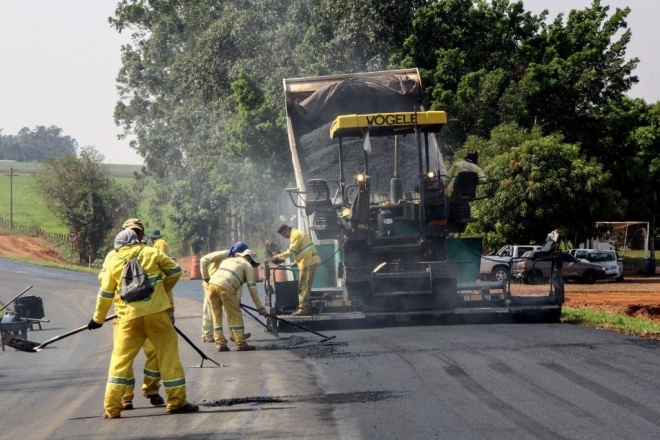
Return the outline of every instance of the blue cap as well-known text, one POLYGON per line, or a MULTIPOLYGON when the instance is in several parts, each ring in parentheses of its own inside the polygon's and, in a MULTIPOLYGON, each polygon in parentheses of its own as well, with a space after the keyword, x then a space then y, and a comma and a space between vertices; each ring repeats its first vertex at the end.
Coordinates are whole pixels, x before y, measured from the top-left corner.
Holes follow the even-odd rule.
POLYGON ((229 256, 233 256, 237 253, 244 252, 247 248, 248 250, 248 245, 242 241, 238 241, 233 245, 229 251, 229 256))

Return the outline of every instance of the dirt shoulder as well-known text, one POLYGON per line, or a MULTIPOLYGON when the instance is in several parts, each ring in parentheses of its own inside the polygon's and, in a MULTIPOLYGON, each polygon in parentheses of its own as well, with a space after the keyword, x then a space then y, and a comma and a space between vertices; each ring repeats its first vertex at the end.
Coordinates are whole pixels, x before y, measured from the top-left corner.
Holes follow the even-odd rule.
POLYGON ((65 264, 68 263, 65 259, 61 258, 55 250, 51 248, 48 242, 44 239, 32 237, 26 237, 14 235, 0 235, 0 255, 31 259, 38 261, 44 261, 57 262, 65 264))
MULTIPOLYGON (((639 277, 627 276, 623 282, 601 281, 591 285, 568 283, 565 286, 566 301, 565 306, 570 307, 591 309, 637 317, 643 317, 660 322, 660 277, 639 277)), ((513 295, 526 295, 547 294, 549 286, 533 286, 521 284, 512 284, 511 289, 513 295)))

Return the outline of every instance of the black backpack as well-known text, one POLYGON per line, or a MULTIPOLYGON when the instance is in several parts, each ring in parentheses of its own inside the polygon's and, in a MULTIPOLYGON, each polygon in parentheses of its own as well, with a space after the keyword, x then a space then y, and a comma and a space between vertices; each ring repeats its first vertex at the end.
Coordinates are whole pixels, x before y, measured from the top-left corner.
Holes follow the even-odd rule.
POLYGON ((154 290, 145 271, 137 258, 144 247, 144 245, 134 258, 126 259, 126 263, 122 273, 122 276, 120 290, 120 298, 127 302, 141 301, 149 297, 154 290))

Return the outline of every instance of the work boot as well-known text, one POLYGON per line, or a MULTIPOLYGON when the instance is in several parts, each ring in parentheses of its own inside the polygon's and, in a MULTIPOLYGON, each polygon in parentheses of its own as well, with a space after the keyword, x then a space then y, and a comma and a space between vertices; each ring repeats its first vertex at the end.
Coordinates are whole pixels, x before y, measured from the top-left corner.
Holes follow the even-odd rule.
POLYGON ((220 352, 226 352, 230 351, 230 350, 228 346, 220 346, 222 347, 217 347, 217 351, 220 352))
MULTIPOLYGON (((244 333, 244 338, 247 339, 251 337, 251 333, 244 333)), ((235 342, 233 335, 229 337, 231 342, 235 342)))
POLYGON ((256 348, 255 346, 247 345, 246 343, 246 345, 239 347, 236 348, 236 351, 251 351, 256 350, 256 348))
POLYGON ((128 401, 126 402, 122 402, 123 410, 133 410, 134 408, 132 401, 128 401))
POLYGON ((311 315, 311 311, 309 310, 308 310, 299 309, 292 313, 292 316, 306 316, 311 315))
POLYGON ((203 337, 203 342, 206 343, 211 343, 215 342, 215 339, 212 337, 203 337))
POLYGON ((174 414, 189 413, 196 412, 199 410, 199 406, 194 404, 188 403, 187 404, 181 407, 167 411, 169 415, 170 414, 174 414))
POLYGON ((102 417, 102 418, 107 419, 121 418, 120 413, 118 413, 114 415, 108 414, 110 413, 105 412, 102 417))
POLYGON ((164 399, 158 394, 149 395, 145 394, 144 393, 144 397, 150 400, 150 403, 155 406, 164 405, 165 403, 164 399))

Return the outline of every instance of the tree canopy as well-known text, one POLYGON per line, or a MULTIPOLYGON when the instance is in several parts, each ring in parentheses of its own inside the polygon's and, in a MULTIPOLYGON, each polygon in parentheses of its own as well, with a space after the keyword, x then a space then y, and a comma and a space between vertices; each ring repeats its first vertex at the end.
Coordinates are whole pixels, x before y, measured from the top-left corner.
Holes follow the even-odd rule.
POLYGON ((643 218, 653 219, 658 207, 652 202, 658 178, 658 106, 625 97, 637 79, 632 73, 639 60, 625 56, 632 32, 625 23, 630 8, 612 10, 600 1, 549 20, 547 12, 537 15, 525 11, 523 2, 504 0, 373 1, 353 0, 174 0, 170 1, 120 0, 110 23, 119 32, 132 32, 132 44, 122 47, 123 65, 117 79, 121 97, 115 108, 115 119, 127 135, 136 136, 132 146, 145 160, 146 174, 159 188, 151 204, 153 213, 160 213, 165 203, 176 207, 170 220, 190 247, 211 250, 217 242, 229 243, 232 239, 262 240, 276 221, 276 201, 282 189, 293 183, 284 119, 283 78, 415 67, 422 73, 427 108, 446 110, 453 122, 444 151, 447 160, 470 144, 483 149, 488 171, 504 179, 496 198, 478 207, 480 223, 471 230, 508 240, 514 237, 534 238, 551 227, 566 227, 587 235, 594 220, 618 220, 630 217, 632 202, 644 204, 643 218))
POLYGON ((137 198, 131 191, 116 183, 103 163, 104 157, 92 147, 84 147, 78 156, 70 154, 46 159, 36 177, 38 190, 49 210, 61 220, 64 224, 78 235, 75 245, 78 253, 79 261, 86 261, 89 256, 93 262, 98 256, 99 251, 108 241, 108 234, 117 230, 124 218, 134 215, 137 198))
POLYGON ((63 135, 63 130, 55 126, 46 127, 37 125, 33 131, 26 127, 20 130, 17 135, 3 135, 0 128, 0 160, 14 160, 20 162, 42 162, 47 158, 57 157, 68 154, 76 154, 78 147, 77 141, 69 136, 63 135))

